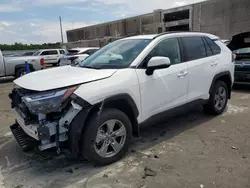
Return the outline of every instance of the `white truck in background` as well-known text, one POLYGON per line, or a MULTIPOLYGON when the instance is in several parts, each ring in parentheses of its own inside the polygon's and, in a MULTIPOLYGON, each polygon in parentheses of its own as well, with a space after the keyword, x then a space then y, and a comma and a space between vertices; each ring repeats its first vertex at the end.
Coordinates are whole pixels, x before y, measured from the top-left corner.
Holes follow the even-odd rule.
POLYGON ((40 57, 36 56, 32 56, 16 57, 4 57, 0 49, 0 77, 13 76, 16 78, 17 78, 25 74, 26 74, 26 70, 25 61, 27 61, 31 72, 43 69, 44 67, 44 59, 40 57))

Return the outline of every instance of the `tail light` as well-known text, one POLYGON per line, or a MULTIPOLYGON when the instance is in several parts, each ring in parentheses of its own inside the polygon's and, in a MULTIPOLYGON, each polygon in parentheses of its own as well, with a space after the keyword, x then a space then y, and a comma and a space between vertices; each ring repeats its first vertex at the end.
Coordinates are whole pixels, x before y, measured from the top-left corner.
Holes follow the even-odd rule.
POLYGON ((44 59, 42 57, 40 60, 40 65, 43 66, 44 66, 44 59))

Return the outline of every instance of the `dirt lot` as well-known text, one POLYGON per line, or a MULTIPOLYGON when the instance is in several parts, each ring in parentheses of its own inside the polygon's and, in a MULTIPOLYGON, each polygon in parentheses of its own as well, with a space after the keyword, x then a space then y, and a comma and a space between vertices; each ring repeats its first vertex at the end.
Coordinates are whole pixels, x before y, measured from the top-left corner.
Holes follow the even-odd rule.
POLYGON ((222 116, 214 117, 204 115, 200 107, 175 118, 167 119, 162 123, 154 125, 144 130, 141 138, 134 141, 128 154, 120 161, 112 165, 101 168, 97 168, 84 161, 73 161, 62 158, 55 158, 47 160, 43 160, 35 156, 31 157, 23 154, 16 142, 12 137, 9 131, 9 125, 14 122, 14 118, 10 108, 10 102, 7 96, 9 92, 13 87, 13 83, 11 81, 0 81, 0 188, 10 188, 49 187, 53 188, 64 187, 106 188, 110 187, 117 188, 152 188, 163 188, 167 187, 174 188, 184 187, 211 188, 217 187, 222 188, 250 187, 250 117, 250 85, 242 85, 235 87, 227 110, 222 116))

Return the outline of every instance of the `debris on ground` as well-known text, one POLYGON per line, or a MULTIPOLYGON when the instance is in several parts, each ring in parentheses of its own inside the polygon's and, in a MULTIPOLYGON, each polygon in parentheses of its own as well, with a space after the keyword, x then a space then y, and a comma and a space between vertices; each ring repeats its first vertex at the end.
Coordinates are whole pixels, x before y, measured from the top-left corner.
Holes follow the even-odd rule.
POLYGON ((145 167, 144 170, 144 175, 141 177, 144 179, 148 176, 150 176, 155 177, 157 174, 155 171, 148 167, 145 167))
POLYGON ((200 188, 204 188, 204 185, 202 184, 200 184, 200 188))
POLYGON ((225 120, 221 120, 221 123, 224 124, 227 122, 225 120))
POLYGON ((231 146, 232 149, 237 150, 238 150, 238 148, 234 146, 231 146))
POLYGON ((216 133, 216 130, 212 130, 212 133, 216 133))
POLYGON ((157 159, 160 157, 158 155, 154 155, 154 158, 157 159))
POLYGON ((105 173, 103 176, 103 178, 108 178, 108 174, 105 173))

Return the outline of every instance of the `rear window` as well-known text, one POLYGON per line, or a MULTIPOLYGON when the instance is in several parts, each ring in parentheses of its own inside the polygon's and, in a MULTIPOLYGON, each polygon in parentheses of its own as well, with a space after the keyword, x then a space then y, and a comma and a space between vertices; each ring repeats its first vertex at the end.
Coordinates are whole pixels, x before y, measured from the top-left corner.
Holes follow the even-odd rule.
POLYGON ((187 61, 190 61, 203 58, 207 56, 205 46, 202 37, 182 37, 182 41, 186 51, 186 55, 187 61))
POLYGON ((214 55, 220 54, 221 53, 221 49, 220 48, 214 41, 207 37, 204 37, 211 49, 214 55))
POLYGON ((235 50, 232 52, 236 54, 236 60, 247 61, 249 61, 250 59, 250 49, 249 47, 247 48, 243 48, 235 50))
POLYGON ((250 48, 242 48, 240 49, 232 51, 236 54, 239 54, 250 53, 250 48))

